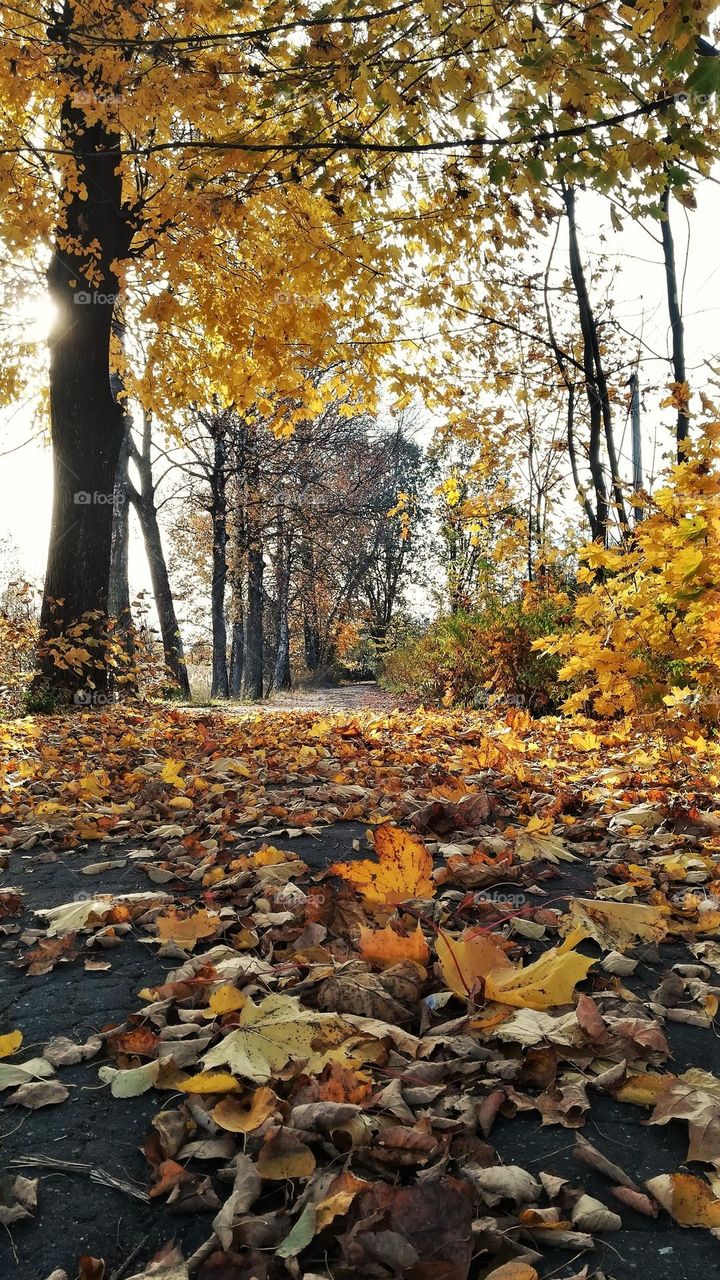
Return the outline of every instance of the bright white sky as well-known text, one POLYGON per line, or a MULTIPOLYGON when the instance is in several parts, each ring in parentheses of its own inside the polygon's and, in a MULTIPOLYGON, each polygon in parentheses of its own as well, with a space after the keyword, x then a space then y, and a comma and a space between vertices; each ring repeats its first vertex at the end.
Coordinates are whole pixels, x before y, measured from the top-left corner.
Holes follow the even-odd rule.
MULTIPOLYGON (((33 432, 33 410, 25 405, 3 416, 0 432, 0 585, 18 572, 39 581, 44 571, 51 508, 52 472, 49 446, 37 439, 19 449, 33 432), (5 539, 17 553, 14 565, 3 559, 5 539)), ((683 295, 689 380, 696 388, 707 387, 708 377, 720 363, 720 183, 705 181, 698 190, 698 210, 688 213, 675 203, 673 217, 679 275, 685 270, 683 295)), ((616 287, 616 315, 631 333, 642 332, 644 343, 656 353, 666 356, 670 347, 660 248, 641 228, 628 223, 620 235, 609 228, 607 202, 587 194, 579 206, 584 253, 590 258, 594 251, 617 255, 622 269, 616 287), (608 233, 604 244, 597 239, 603 228, 608 233)), ((654 437, 657 441, 656 471, 670 439, 664 428, 672 425, 672 413, 656 409, 661 394, 649 393, 646 399, 644 422, 646 470, 651 468, 654 437)), ((149 579, 137 528, 131 546, 131 591, 149 588, 149 579)), ((28 325, 47 328, 49 316, 46 302, 41 299, 27 299, 25 306, 28 325)), ((668 382, 668 366, 650 364, 643 369, 644 384, 668 382)), ((628 336, 628 364, 633 360, 638 345, 628 336)))

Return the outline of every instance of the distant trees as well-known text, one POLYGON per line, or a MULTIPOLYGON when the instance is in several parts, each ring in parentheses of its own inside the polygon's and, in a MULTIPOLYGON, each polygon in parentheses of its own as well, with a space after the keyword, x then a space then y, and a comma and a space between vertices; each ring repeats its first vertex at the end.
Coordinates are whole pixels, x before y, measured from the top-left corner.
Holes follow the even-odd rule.
POLYGON ((412 421, 404 414, 387 426, 343 403, 336 403, 312 420, 301 423, 290 438, 279 438, 257 412, 194 411, 183 426, 183 444, 172 456, 179 480, 175 490, 172 536, 178 560, 194 565, 192 598, 199 603, 209 592, 213 696, 260 698, 272 689, 289 689, 295 669, 317 678, 332 666, 350 635, 365 635, 381 652, 397 608, 415 570, 430 473, 422 450, 412 438, 412 421))

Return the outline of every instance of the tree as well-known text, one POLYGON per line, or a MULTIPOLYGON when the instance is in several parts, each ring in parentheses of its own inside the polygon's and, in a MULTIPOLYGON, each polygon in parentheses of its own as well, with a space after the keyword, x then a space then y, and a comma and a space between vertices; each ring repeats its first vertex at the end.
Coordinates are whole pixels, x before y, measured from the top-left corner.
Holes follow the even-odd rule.
MULTIPOLYGON (((58 317, 51 344, 50 409, 55 468, 55 502, 42 617, 46 637, 44 677, 68 686, 107 679, 102 657, 112 538, 112 494, 123 437, 121 408, 110 392, 110 376, 120 360, 111 336, 116 306, 152 333, 146 369, 133 371, 127 390, 159 417, 217 396, 241 412, 263 397, 293 397, 299 422, 314 402, 313 380, 301 373, 327 360, 329 331, 340 356, 363 354, 365 384, 374 383, 402 330, 403 297, 440 308, 463 286, 450 283, 446 263, 477 256, 496 235, 520 243, 513 196, 559 178, 607 183, 608 168, 654 174, 690 152, 694 165, 706 163, 714 143, 688 111, 667 135, 663 116, 692 71, 706 73, 716 51, 703 40, 712 0, 658 7, 654 0, 587 8, 574 2, 514 5, 487 12, 467 5, 448 23, 440 6, 416 0, 329 15, 322 6, 288 4, 280 17, 257 3, 225 7, 85 0, 53 6, 33 0, 21 9, 3 4, 2 103, 6 137, 0 174, 9 216, 4 235, 12 257, 49 251, 48 286, 58 317), (83 616, 89 655, 56 668, 51 654, 83 616), (191 368, 178 339, 199 345, 204 357, 191 368)), ((432 392, 440 362, 430 360, 417 385, 432 392)), ((395 386, 407 381, 404 362, 395 360, 395 386)), ((3 380, 16 391, 19 376, 13 369, 3 380)))

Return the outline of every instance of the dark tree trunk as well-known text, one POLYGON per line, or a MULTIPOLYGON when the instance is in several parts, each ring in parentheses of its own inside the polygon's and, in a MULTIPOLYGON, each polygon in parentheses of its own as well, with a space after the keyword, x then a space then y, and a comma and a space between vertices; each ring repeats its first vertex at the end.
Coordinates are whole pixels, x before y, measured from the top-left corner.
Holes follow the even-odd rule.
POLYGON ((291 688, 290 647, 289 605, 290 593, 290 549, 287 538, 283 507, 279 503, 277 526, 277 546, 275 568, 277 620, 277 643, 272 683, 275 690, 287 690, 291 688))
POLYGON ((247 605, 245 621, 245 632, 243 690, 248 699, 258 700, 263 697, 264 648, 263 615, 264 592, 263 588, 264 562, 261 519, 260 464, 257 435, 254 427, 249 427, 246 436, 245 466, 246 484, 247 590, 247 605))
POLYGON ((191 696, 182 639, 180 634, 158 520, 152 476, 151 451, 151 417, 146 413, 144 420, 142 453, 130 442, 131 456, 138 469, 141 485, 139 494, 129 483, 129 494, 139 519, 150 570, 154 598, 159 620, 166 668, 185 700, 191 696))
POLYGON ((113 521, 108 600, 108 614, 114 626, 114 633, 120 649, 121 675, 113 675, 113 684, 118 687, 120 692, 137 693, 137 683, 133 667, 135 655, 135 635, 130 600, 128 568, 129 556, 129 484, 128 467, 130 443, 128 427, 121 449, 114 489, 113 521))
POLYGON ((305 663, 308 672, 313 673, 319 669, 321 662, 321 639, 318 621, 315 595, 316 579, 313 546, 310 537, 303 535, 300 553, 302 572, 302 601, 303 635, 305 663))
POLYGON ((249 698, 256 700, 263 698, 263 667, 264 647, 263 610, 264 592, 263 588, 264 564, 262 546, 251 544, 248 553, 248 571, 247 604, 245 632, 245 662, 243 680, 244 693, 249 698))
POLYGON ((230 661, 229 680, 230 698, 237 698, 241 697, 244 665, 244 622, 242 614, 236 605, 236 612, 232 625, 231 656, 230 661))
MULTIPOLYGON (((54 490, 50 539, 40 623, 44 638, 39 651, 37 682, 70 694, 89 685, 100 692, 107 688, 108 672, 105 654, 113 517, 113 493, 123 435, 123 414, 111 391, 110 343, 112 318, 119 285, 114 265, 127 255, 132 234, 122 202, 119 137, 102 123, 86 125, 83 110, 68 99, 61 110, 61 144, 74 153, 82 170, 83 199, 71 191, 69 203, 64 204, 47 278, 50 297, 58 315, 50 341, 50 417, 53 452, 54 490), (89 624, 80 646, 90 652, 90 658, 66 669, 57 668, 52 654, 67 644, 68 629, 82 619, 89 624), (86 281, 89 264, 94 267, 92 284, 86 281)), ((78 88, 83 88, 78 68, 71 69, 78 77, 78 88)))
POLYGON ((603 541, 607 540, 610 509, 602 464, 601 449, 603 422, 603 408, 601 388, 598 381, 595 359, 597 340, 594 317, 587 290, 578 241, 575 214, 575 192, 569 186, 563 192, 569 228, 570 268, 577 301, 583 344, 583 358, 585 386, 590 412, 590 432, 589 463, 595 495, 595 528, 603 541))
POLYGON ((222 425, 218 421, 214 437, 214 453, 211 480, 212 497, 211 510, 213 535, 212 552, 211 616, 212 622, 212 671, 211 698, 229 699, 230 694, 227 660, 227 635, 225 615, 225 598, 227 579, 227 513, 225 457, 225 442, 222 432, 222 425))
MULTIPOLYGON (((684 336, 684 325, 679 298, 675 257, 674 241, 670 219, 670 194, 667 186, 663 192, 661 200, 662 217, 661 226, 668 306, 672 338, 672 362, 674 382, 680 386, 687 382, 684 336)), ((685 458, 685 443, 689 436, 689 416, 686 405, 682 403, 677 412, 676 429, 677 459, 679 463, 685 458)))

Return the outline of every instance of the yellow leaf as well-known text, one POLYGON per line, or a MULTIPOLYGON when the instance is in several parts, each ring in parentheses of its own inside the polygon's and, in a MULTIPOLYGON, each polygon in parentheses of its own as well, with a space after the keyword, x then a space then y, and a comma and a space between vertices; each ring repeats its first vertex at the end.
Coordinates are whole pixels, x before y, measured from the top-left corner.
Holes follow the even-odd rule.
POLYGON ((220 921, 218 916, 210 913, 204 908, 187 916, 183 916, 172 910, 166 915, 157 917, 156 922, 159 937, 163 942, 174 941, 187 950, 192 950, 199 939, 213 935, 219 927, 220 921))
POLYGON ((715 1197, 709 1184, 691 1174, 676 1173, 660 1175, 647 1181, 644 1185, 680 1226, 716 1228, 720 1227, 720 1200, 715 1197))
POLYGON ((288 1179, 309 1177, 314 1171, 316 1162, 313 1153, 290 1129, 281 1128, 265 1142, 259 1153, 256 1165, 258 1171, 262 1178, 273 1181, 284 1181, 288 1179))
POLYGON ((241 1009, 247 1002, 247 997, 230 984, 225 984, 213 992, 209 999, 209 1006, 205 1013, 209 1017, 218 1016, 241 1009))
POLYGON ((19 1030, 17 1030, 0 1036, 0 1059, 10 1056, 16 1052, 20 1047, 23 1041, 23 1033, 19 1030))
POLYGON ((185 765, 183 761, 171 759, 165 759, 160 776, 163 781, 169 784, 183 789, 185 784, 178 771, 185 765))
POLYGON ((209 1071, 199 1073, 186 1079, 179 1087, 186 1092, 194 1094, 208 1094, 233 1091, 237 1091, 241 1087, 239 1083, 231 1074, 224 1072, 213 1072, 209 1071))
POLYGON ((535 962, 521 969, 497 969, 486 976, 485 993, 488 999, 518 1007, 543 1010, 571 1003, 576 984, 584 979, 594 960, 581 955, 573 949, 576 942, 582 940, 582 931, 576 930, 558 947, 551 948, 535 962))
POLYGON ((248 1133, 257 1129, 274 1114, 279 1112, 281 1108, 280 1100, 273 1090, 266 1087, 260 1087, 251 1094, 249 1098, 243 1100, 232 1098, 224 1099, 215 1106, 211 1114, 216 1123, 229 1132, 248 1133))
POLYGON ((355 1028, 336 1015, 319 1013, 302 1007, 297 999, 277 994, 266 997, 258 1006, 249 999, 239 1013, 238 1028, 232 1031, 204 1057, 204 1063, 210 1067, 228 1064, 233 1072, 259 1083, 264 1083, 271 1078, 273 1071, 282 1068, 292 1059, 307 1062, 315 1053, 342 1043, 355 1033, 355 1028))
POLYGON ((379 860, 365 860, 348 863, 334 863, 329 869, 331 873, 341 877, 361 893, 367 902, 374 906, 394 906, 414 898, 427 899, 434 896, 435 888, 431 879, 432 858, 422 841, 403 830, 389 824, 382 824, 375 832, 374 847, 379 860))
POLYGON ((659 941, 666 937, 668 930, 666 917, 668 913, 664 908, 637 903, 578 899, 571 899, 569 903, 569 913, 560 925, 563 932, 581 929, 586 936, 592 938, 605 950, 624 951, 641 941, 659 941))
POLYGON ((504 951, 484 934, 468 932, 456 940, 444 931, 436 938, 436 949, 443 979, 447 987, 464 999, 477 989, 481 980, 487 977, 493 970, 509 969, 514 973, 514 968, 504 951))
POLYGON ((426 967, 429 959, 429 949, 418 921, 415 931, 409 935, 400 934, 389 925, 381 930, 374 930, 363 926, 360 928, 359 947, 363 959, 384 967, 407 960, 412 961, 426 967))
POLYGON ((641 1072, 627 1077, 623 1083, 612 1090, 613 1097, 617 1100, 642 1106, 650 1106, 656 1104, 660 1094, 675 1081, 676 1077, 670 1074, 660 1074, 648 1072, 641 1072))

